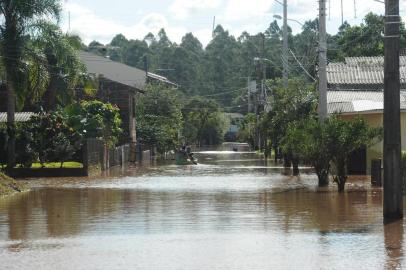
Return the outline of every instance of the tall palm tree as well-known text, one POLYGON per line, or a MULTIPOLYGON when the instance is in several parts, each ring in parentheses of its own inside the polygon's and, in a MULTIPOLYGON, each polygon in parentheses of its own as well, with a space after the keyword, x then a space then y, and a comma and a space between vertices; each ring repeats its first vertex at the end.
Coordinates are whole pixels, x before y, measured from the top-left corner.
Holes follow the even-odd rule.
POLYGON ((36 45, 42 49, 46 58, 50 80, 45 93, 44 106, 47 111, 55 109, 56 104, 66 105, 68 99, 72 98, 73 91, 82 75, 85 71, 84 65, 81 62, 78 55, 78 50, 82 49, 82 44, 80 38, 76 36, 72 36, 63 33, 57 25, 47 22, 43 22, 42 30, 35 40, 36 45))
POLYGON ((24 47, 28 41, 26 35, 28 27, 36 24, 33 22, 45 17, 59 19, 61 8, 61 0, 2 0, 0 3, 0 33, 1 45, 0 50, 2 58, 1 59, 4 65, 5 69, 7 92, 7 126, 9 135, 8 148, 8 158, 7 167, 12 168, 15 164, 15 115, 16 92, 21 91, 21 87, 19 77, 23 69, 23 63, 22 59, 24 47))

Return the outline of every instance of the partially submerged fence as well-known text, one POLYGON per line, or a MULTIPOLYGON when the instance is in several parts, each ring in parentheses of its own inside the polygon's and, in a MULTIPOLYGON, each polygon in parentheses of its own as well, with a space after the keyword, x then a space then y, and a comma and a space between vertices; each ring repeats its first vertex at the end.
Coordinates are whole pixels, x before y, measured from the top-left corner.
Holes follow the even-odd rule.
POLYGON ((91 174, 92 174, 96 171, 106 170, 110 168, 115 166, 122 165, 128 162, 130 157, 130 147, 128 144, 117 147, 112 148, 108 148, 102 140, 96 139, 87 139, 83 146, 83 165, 86 170, 91 174))

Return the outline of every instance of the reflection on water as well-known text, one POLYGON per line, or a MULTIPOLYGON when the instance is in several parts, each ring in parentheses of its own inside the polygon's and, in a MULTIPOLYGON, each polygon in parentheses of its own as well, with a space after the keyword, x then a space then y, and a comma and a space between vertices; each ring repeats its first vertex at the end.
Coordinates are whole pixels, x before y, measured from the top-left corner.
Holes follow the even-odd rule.
POLYGON ((389 223, 383 227, 381 190, 369 187, 368 179, 356 177, 352 179, 347 193, 337 194, 334 186, 318 189, 316 177, 306 167, 299 178, 284 174, 279 164, 268 163, 253 153, 217 152, 197 153, 200 164, 196 166, 176 166, 171 162, 142 167, 119 168, 104 177, 73 179, 48 179, 32 181, 34 187, 31 192, 0 200, 0 260, 5 269, 276 269, 402 269, 404 256, 403 247, 403 222, 389 223))

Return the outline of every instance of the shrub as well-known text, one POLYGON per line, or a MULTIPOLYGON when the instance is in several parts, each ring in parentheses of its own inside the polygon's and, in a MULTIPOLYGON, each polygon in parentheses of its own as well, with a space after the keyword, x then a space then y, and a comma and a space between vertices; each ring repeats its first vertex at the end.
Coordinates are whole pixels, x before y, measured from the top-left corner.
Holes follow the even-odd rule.
POLYGON ((62 167, 64 162, 70 159, 81 146, 80 134, 70 127, 68 125, 66 115, 61 111, 56 111, 49 113, 42 112, 36 116, 33 116, 26 124, 26 128, 32 137, 32 148, 36 154, 42 166, 47 162, 60 162, 62 167))
POLYGON ((118 107, 115 106, 109 103, 105 103, 98 101, 82 101, 81 103, 77 103, 70 106, 65 109, 67 116, 67 122, 70 127, 77 132, 83 138, 97 138, 102 139, 110 146, 116 145, 122 133, 121 124, 121 120, 118 107))
POLYGON ((286 134, 282 140, 282 147, 284 151, 290 151, 313 166, 319 179, 319 186, 323 186, 328 184, 328 178, 330 171, 330 164, 334 163, 336 169, 333 173, 334 182, 337 183, 340 192, 344 191, 345 184, 347 179, 347 169, 348 156, 354 151, 362 147, 367 147, 382 139, 382 128, 371 128, 363 119, 358 118, 353 121, 348 121, 341 119, 336 116, 333 116, 321 123, 315 119, 308 119, 305 121, 291 123, 288 127, 286 134))

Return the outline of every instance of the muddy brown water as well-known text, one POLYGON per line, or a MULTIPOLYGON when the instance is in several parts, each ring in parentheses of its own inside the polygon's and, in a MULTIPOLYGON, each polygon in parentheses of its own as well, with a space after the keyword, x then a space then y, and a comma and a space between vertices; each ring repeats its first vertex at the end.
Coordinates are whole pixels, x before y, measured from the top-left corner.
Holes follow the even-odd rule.
POLYGON ((0 269, 215 269, 404 269, 404 225, 402 221, 383 226, 381 189, 370 187, 368 178, 356 177, 351 179, 346 193, 338 194, 334 186, 318 190, 316 176, 307 168, 303 168, 301 177, 293 177, 278 164, 268 163, 254 153, 212 152, 197 153, 200 165, 194 166, 177 166, 170 163, 115 169, 105 176, 96 178, 54 179, 31 180, 33 191, 0 200, 0 269))

